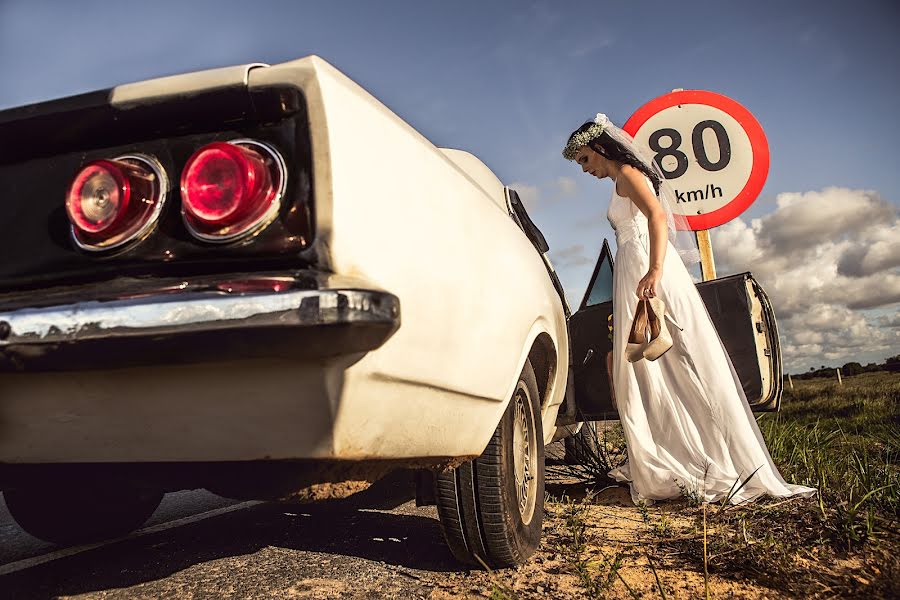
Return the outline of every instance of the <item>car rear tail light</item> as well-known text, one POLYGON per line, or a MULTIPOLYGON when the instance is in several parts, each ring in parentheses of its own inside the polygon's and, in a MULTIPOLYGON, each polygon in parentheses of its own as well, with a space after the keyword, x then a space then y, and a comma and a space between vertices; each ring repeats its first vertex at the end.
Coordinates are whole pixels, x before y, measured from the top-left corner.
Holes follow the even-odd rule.
POLYGON ((120 156, 112 160, 97 160, 87 163, 75 176, 67 191, 66 210, 72 226, 72 236, 77 245, 83 249, 93 251, 109 250, 142 239, 152 231, 164 204, 168 185, 165 173, 157 160, 147 155, 136 154, 120 156))
POLYGON ((252 140, 236 140, 229 142, 214 142, 202 147, 188 159, 181 176, 182 213, 185 224, 193 235, 199 239, 212 242, 228 242, 254 234, 272 222, 277 215, 286 185, 286 170, 284 160, 276 150, 268 145, 252 140))

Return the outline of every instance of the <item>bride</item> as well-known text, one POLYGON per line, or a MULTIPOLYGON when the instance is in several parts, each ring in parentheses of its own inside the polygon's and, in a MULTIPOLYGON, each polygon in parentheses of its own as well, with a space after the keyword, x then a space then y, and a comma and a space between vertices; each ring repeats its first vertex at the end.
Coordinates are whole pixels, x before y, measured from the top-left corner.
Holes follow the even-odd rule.
POLYGON ((686 267, 700 261, 694 236, 683 223, 684 217, 672 211, 672 191, 650 156, 626 133, 601 114, 572 132, 562 156, 577 162, 584 172, 600 179, 609 177, 615 184, 607 215, 616 235, 613 306, 614 338, 611 376, 628 452, 628 463, 610 472, 616 480, 629 482, 634 503, 673 498, 687 492, 708 503, 728 498, 733 503, 747 502, 764 494, 779 497, 815 494, 816 489, 786 483, 771 458, 730 359, 686 267), (650 328, 650 341, 636 333, 650 328))

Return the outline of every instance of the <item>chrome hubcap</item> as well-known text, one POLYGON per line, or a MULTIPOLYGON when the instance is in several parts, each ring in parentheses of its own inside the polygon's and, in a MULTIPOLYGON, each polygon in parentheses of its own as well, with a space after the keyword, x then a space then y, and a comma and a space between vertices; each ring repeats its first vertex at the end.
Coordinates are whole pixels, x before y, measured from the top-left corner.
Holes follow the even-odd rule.
POLYGON ((524 524, 530 523, 535 508, 537 491, 537 441, 535 437, 535 428, 527 389, 521 381, 518 386, 513 400, 514 406, 513 440, 514 470, 518 507, 524 524))

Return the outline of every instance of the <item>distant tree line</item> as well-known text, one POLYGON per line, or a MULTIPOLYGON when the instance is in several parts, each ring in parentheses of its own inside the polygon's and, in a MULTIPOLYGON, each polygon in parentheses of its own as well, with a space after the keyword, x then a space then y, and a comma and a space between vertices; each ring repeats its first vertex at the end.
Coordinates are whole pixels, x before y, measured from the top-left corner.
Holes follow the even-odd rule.
POLYGON ((827 367, 823 364, 820 368, 810 367, 808 372, 797 374, 791 374, 792 378, 797 379, 830 378, 835 378, 835 368, 840 368, 842 376, 846 377, 868 372, 881 371, 900 372, 900 354, 886 358, 884 364, 869 363, 864 366, 858 362, 849 362, 840 367, 827 367))

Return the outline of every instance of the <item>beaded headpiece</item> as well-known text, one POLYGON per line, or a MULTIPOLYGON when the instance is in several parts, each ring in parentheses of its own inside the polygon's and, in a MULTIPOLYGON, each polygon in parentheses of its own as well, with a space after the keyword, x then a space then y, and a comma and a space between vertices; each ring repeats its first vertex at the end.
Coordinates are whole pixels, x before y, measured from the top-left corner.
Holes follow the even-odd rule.
POLYGON ((592 125, 586 129, 575 133, 571 136, 562 153, 563 157, 569 160, 574 160, 578 149, 579 148, 586 145, 592 140, 602 134, 610 122, 604 113, 597 113, 592 125))

